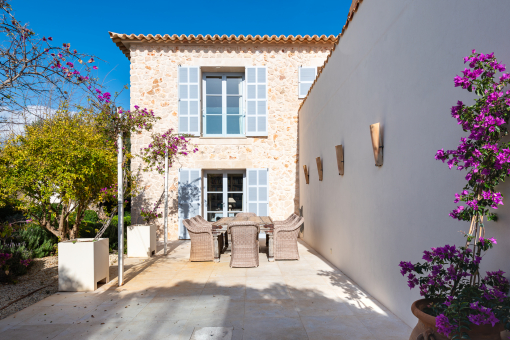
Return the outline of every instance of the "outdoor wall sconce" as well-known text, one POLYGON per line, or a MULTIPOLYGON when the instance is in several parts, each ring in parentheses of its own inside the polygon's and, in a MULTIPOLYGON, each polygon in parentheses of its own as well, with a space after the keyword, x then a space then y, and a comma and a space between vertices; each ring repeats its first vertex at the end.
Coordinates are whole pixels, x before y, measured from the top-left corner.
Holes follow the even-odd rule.
POLYGON ((308 170, 306 165, 303 165, 304 174, 305 176, 306 184, 309 184, 309 175, 308 170))
POLYGON ((383 164, 383 145, 381 137, 380 128, 380 123, 378 123, 370 125, 370 129, 373 149, 375 162, 375 166, 382 166, 383 164))
POLYGON ((319 157, 317 157, 316 160, 318 170, 319 180, 320 181, 324 180, 323 179, 323 172, 321 158, 319 157))
POLYGON ((343 147, 342 145, 339 145, 335 146, 336 151, 337 163, 338 167, 339 175, 344 175, 344 164, 343 147))

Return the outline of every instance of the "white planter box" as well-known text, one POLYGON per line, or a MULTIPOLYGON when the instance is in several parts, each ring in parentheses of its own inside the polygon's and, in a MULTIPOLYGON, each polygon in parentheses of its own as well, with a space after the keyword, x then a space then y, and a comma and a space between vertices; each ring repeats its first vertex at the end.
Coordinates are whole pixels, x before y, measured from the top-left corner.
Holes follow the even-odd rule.
POLYGON ((145 258, 150 257, 156 253, 156 225, 133 225, 127 227, 127 257, 140 257, 145 258))
POLYGON ((97 282, 103 280, 107 283, 109 280, 109 238, 102 238, 94 242, 92 238, 79 239, 61 242, 58 243, 58 271, 59 291, 93 291, 97 289, 97 282))

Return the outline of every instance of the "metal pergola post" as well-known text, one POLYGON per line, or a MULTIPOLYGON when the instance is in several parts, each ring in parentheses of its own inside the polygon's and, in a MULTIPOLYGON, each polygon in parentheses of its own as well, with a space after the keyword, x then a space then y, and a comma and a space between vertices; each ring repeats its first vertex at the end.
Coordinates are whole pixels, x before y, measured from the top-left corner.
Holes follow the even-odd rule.
POLYGON ((164 182, 165 180, 164 188, 165 192, 164 193, 165 200, 164 209, 164 252, 165 256, 167 253, 168 231, 168 178, 169 166, 168 151, 168 147, 165 151, 165 177, 164 182))
MULTIPOLYGON (((124 228, 123 219, 124 215, 123 200, 123 171, 122 167, 123 159, 123 147, 122 132, 119 132, 118 137, 118 199, 118 286, 123 286, 123 279, 124 265, 123 261, 124 245, 123 232, 124 228)), ((119 106, 118 111, 119 118, 122 114, 122 110, 119 106)))

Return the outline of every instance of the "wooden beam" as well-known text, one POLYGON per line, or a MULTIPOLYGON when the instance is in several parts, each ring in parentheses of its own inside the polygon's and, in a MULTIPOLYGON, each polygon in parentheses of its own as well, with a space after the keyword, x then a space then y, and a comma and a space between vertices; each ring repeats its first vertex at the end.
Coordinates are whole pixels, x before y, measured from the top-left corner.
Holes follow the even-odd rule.
POLYGON ((380 123, 378 123, 370 125, 370 129, 373 149, 374 154, 375 166, 382 166, 383 164, 383 145, 381 137, 380 128, 380 123))
POLYGON ((309 184, 309 175, 308 170, 306 165, 303 165, 304 174, 305 176, 306 184, 309 184))
POLYGON ((337 163, 339 174, 340 175, 344 175, 344 162, 343 147, 342 145, 339 145, 335 146, 336 151, 337 163))
POLYGON ((319 180, 320 181, 324 180, 323 179, 323 172, 321 158, 319 157, 317 157, 316 160, 318 170, 319 180))

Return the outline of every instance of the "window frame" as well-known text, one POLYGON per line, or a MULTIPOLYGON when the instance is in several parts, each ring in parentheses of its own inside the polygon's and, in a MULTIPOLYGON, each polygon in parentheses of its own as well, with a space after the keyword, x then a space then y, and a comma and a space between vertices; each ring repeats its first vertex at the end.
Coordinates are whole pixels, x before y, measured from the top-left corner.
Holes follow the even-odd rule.
POLYGON ((246 80, 245 73, 239 72, 206 72, 202 74, 202 137, 233 138, 246 137, 245 121, 246 117, 245 106, 245 82, 246 80), (215 77, 222 76, 222 95, 221 93, 222 101, 222 134, 207 134, 207 115, 206 111, 207 105, 207 100, 206 77, 215 77), (241 77, 240 92, 240 128, 241 134, 227 134, 227 99, 228 95, 226 89, 226 79, 228 76, 237 77, 241 77))

